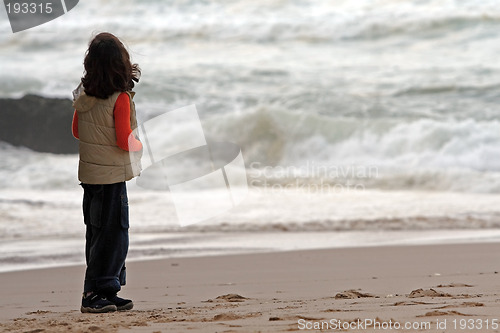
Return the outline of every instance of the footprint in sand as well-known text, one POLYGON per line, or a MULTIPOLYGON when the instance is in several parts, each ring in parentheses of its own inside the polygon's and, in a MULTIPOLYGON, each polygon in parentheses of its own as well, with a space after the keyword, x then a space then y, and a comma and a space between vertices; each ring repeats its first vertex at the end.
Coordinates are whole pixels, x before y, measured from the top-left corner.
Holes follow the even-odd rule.
POLYGON ((425 290, 421 288, 419 289, 414 290, 408 295, 407 296, 408 298, 429 297, 447 297, 455 299, 460 299, 477 297, 481 296, 480 294, 476 295, 463 294, 455 295, 450 294, 437 291, 433 288, 425 290))
POLYGON ((334 299, 348 299, 367 298, 377 298, 379 297, 368 293, 363 293, 353 289, 345 291, 336 294, 334 299))
POLYGON ((473 287, 475 286, 463 283, 451 283, 447 285, 443 285, 441 284, 435 287, 439 288, 447 288, 464 287, 473 287))
POLYGON ((455 305, 447 305, 440 307, 435 308, 437 309, 453 308, 460 307, 480 307, 484 306, 484 303, 476 302, 463 302, 463 303, 455 305))
POLYGON ((261 312, 254 312, 243 314, 243 315, 230 312, 227 313, 224 313, 218 314, 213 317, 212 321, 221 321, 234 320, 248 318, 263 316, 261 312))
POLYGON ((396 302, 390 305, 395 306, 404 306, 419 305, 423 305, 436 304, 434 303, 425 302, 417 301, 398 301, 400 302, 396 302))
POLYGON ((461 313, 456 311, 440 311, 436 310, 434 311, 428 312, 423 315, 419 315, 416 317, 427 317, 444 316, 448 315, 459 316, 473 316, 473 315, 461 313))
POLYGON ((432 289, 425 290, 421 288, 419 289, 414 290, 406 297, 410 298, 427 297, 453 297, 453 295, 446 293, 439 292, 431 288, 432 289))
POLYGON ((223 295, 216 297, 216 300, 218 300, 230 302, 243 302, 249 298, 247 298, 237 294, 225 294, 227 295, 223 295))
POLYGON ((269 321, 278 321, 285 320, 296 321, 301 319, 309 321, 316 321, 325 320, 325 318, 312 317, 308 316, 300 315, 287 315, 285 316, 280 317, 276 316, 273 316, 269 317, 269 321))
POLYGON ((213 317, 213 321, 217 321, 234 320, 243 318, 242 316, 232 313, 220 313, 222 314, 218 314, 213 317))
MULTIPOLYGON (((225 294, 227 295, 223 295, 216 297, 215 301, 216 301, 219 302, 245 302, 243 301, 250 299, 237 294, 225 294)), ((210 303, 214 302, 214 300, 213 299, 209 299, 205 301, 202 302, 206 302, 210 303)))
POLYGON ((38 310, 37 311, 29 312, 26 313, 26 315, 34 315, 47 314, 52 313, 52 311, 38 310))

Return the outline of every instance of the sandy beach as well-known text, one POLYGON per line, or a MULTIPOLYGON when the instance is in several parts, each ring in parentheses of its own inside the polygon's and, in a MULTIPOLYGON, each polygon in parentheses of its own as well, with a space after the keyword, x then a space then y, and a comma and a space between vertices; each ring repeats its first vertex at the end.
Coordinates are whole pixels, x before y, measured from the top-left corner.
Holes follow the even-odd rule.
POLYGON ((128 264, 128 283, 121 294, 134 300, 135 308, 131 311, 106 314, 81 314, 79 310, 82 279, 84 267, 78 266, 14 272, 0 274, 0 331, 5 332, 258 332, 276 332, 310 330, 359 332, 363 331, 394 330, 437 332, 474 331, 497 332, 500 319, 500 243, 370 247, 173 259, 132 262, 128 264))

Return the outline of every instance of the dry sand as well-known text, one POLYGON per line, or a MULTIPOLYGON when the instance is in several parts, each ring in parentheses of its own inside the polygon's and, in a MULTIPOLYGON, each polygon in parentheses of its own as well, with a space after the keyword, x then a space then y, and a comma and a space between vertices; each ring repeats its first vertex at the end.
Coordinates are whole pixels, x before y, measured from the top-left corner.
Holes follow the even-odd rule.
POLYGON ((500 244, 456 244, 442 245, 352 248, 243 255, 174 259, 134 262, 128 265, 128 284, 120 294, 134 299, 135 307, 133 311, 107 314, 80 314, 79 309, 84 267, 65 267, 0 274, 0 332, 271 332, 298 331, 302 328, 323 325, 324 331, 340 331, 325 324, 354 323, 346 331, 354 332, 373 331, 389 331, 389 327, 430 323, 430 328, 419 330, 427 332, 499 332, 495 324, 500 317, 500 244), (468 324, 468 328, 460 329, 460 324, 468 324), (366 319, 376 321, 372 326, 366 319))

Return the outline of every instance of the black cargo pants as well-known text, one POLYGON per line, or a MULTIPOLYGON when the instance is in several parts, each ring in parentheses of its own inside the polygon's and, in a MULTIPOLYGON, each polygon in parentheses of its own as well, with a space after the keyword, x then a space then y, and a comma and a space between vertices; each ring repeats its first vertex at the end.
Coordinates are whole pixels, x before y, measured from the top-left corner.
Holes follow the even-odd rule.
POLYGON ((125 260, 127 255, 129 244, 128 230, 129 226, 128 203, 127 191, 125 182, 100 185, 81 184, 84 190, 83 205, 83 213, 86 226, 86 243, 85 252, 87 265, 84 284, 84 292, 95 292, 105 294, 112 294, 119 291, 126 281, 125 260))

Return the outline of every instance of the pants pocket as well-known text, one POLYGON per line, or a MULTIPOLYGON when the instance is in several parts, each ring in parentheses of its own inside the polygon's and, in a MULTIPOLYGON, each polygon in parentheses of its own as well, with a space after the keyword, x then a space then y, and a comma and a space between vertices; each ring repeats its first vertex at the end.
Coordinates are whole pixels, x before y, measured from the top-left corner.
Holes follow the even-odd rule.
POLYGON ((82 184, 84 191, 83 209, 84 213, 84 220, 85 224, 89 225, 89 224, 95 227, 100 228, 102 223, 102 216, 103 202, 104 190, 102 185, 96 185, 82 184))
POLYGON ((121 214, 120 221, 122 228, 128 229, 129 227, 129 213, 128 198, 126 192, 121 194, 121 214))
POLYGON ((127 267, 123 266, 121 271, 119 275, 119 281, 121 286, 127 285, 126 284, 126 268, 127 267))

